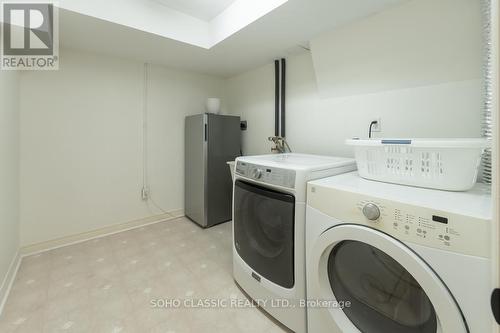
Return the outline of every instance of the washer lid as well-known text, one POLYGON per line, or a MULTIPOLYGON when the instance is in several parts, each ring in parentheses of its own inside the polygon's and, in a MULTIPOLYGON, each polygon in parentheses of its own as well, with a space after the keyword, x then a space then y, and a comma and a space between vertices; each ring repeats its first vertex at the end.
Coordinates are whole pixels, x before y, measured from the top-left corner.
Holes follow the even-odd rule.
POLYGON ((431 331, 439 333, 467 333, 468 329, 461 311, 447 287, 437 275, 415 252, 399 241, 390 236, 368 227, 348 224, 342 224, 325 231, 318 239, 312 249, 309 259, 310 264, 308 268, 313 278, 308 281, 308 300, 315 299, 338 301, 351 301, 350 308, 321 308, 343 332, 355 332, 366 331, 366 327, 371 327, 370 332, 396 332, 398 327, 405 332, 412 328, 421 328, 422 332, 431 331), (342 275, 334 275, 337 270, 342 275))
POLYGON ((277 167, 286 169, 310 171, 335 168, 355 164, 355 160, 350 158, 304 154, 290 153, 285 154, 274 154, 250 156, 244 156, 237 158, 238 161, 272 167, 277 167))

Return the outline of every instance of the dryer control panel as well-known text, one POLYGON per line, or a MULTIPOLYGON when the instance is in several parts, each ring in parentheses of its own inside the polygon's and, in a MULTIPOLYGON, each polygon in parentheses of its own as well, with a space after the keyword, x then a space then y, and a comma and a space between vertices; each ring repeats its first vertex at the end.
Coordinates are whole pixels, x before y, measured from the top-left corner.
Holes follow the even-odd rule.
POLYGON ((294 170, 284 169, 282 168, 270 167, 238 161, 235 168, 235 173, 240 176, 268 184, 294 189, 295 185, 296 174, 294 170))
POLYGON ((346 223, 358 224, 372 227, 392 236, 397 239, 436 248, 475 256, 490 257, 490 230, 491 220, 485 218, 462 215, 384 199, 332 188, 308 184, 308 205, 330 216, 346 223))

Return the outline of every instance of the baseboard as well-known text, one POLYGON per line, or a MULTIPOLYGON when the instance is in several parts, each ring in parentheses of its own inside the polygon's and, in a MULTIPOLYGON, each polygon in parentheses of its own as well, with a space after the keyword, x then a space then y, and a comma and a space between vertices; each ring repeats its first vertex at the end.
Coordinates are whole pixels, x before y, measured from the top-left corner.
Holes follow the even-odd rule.
POLYGON ((132 221, 103 228, 75 235, 73 235, 49 241, 22 247, 20 251, 21 257, 27 256, 70 245, 79 243, 94 239, 145 226, 177 218, 183 216, 183 210, 175 210, 166 213, 132 221))
POLYGON ((2 314, 5 304, 13 284, 19 268, 21 261, 21 256, 18 250, 12 260, 8 270, 0 287, 0 315, 2 314))
POLYGON ((186 216, 185 215, 184 209, 180 209, 176 210, 173 210, 168 213, 170 214, 175 218, 186 216))

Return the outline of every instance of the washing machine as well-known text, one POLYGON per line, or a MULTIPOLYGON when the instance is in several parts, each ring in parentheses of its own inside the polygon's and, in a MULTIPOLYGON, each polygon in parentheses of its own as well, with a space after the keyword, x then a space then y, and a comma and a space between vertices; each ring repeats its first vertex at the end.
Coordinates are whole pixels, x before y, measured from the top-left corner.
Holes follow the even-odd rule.
POLYGON ((308 183, 306 225, 308 331, 312 333, 487 333, 493 331, 494 324, 489 303, 491 289, 490 272, 490 230, 492 205, 489 187, 479 184, 473 190, 466 192, 450 192, 395 185, 362 179, 354 172, 308 183))
POLYGON ((239 157, 236 161, 233 200, 233 268, 234 278, 238 285, 268 313, 290 329, 298 333, 306 332, 306 308, 300 304, 305 300, 305 206, 307 181, 356 170, 354 159, 300 154, 273 154, 269 155, 239 157))

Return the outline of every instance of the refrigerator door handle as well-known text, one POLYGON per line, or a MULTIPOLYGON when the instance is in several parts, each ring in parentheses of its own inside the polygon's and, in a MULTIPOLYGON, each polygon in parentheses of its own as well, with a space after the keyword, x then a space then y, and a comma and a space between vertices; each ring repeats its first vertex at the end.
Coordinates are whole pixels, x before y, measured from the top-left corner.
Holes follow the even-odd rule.
POLYGON ((204 139, 206 143, 208 140, 208 125, 206 122, 204 125, 204 139))

